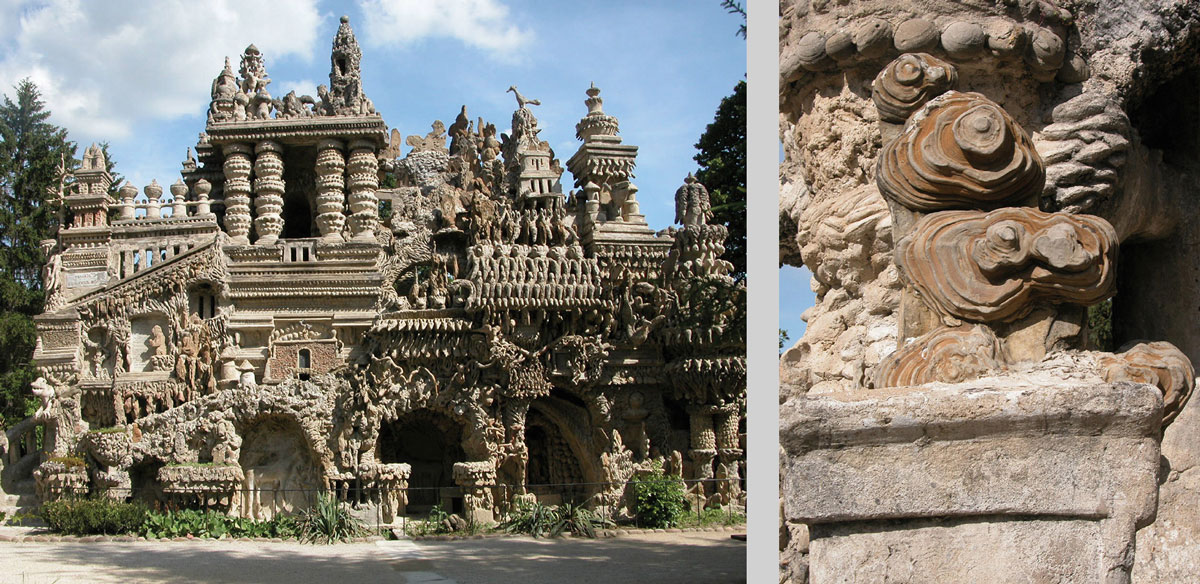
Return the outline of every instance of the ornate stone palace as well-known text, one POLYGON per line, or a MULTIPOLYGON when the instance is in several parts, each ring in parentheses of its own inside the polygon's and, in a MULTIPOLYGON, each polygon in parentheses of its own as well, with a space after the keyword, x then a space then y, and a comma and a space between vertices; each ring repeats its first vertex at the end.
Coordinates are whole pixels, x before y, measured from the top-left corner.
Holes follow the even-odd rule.
POLYGON ((563 194, 561 165, 540 132, 532 101, 518 93, 510 134, 498 134, 495 124, 469 120, 465 106, 449 128, 436 121, 427 136, 407 136, 408 154, 363 91, 358 44, 345 17, 333 42, 329 83, 310 95, 271 96, 262 54, 251 44, 236 71, 228 61, 213 82, 207 125, 173 185, 122 186, 114 198, 103 152, 93 145, 60 190, 65 216, 56 240, 47 240, 47 311, 36 318, 39 412, 9 432, 4 483, 9 492, 35 484, 41 498, 86 491, 223 506, 232 513, 259 517, 304 507, 320 489, 378 510, 385 520, 437 504, 485 521, 520 499, 573 499, 620 510, 627 480, 656 463, 689 481, 691 496, 710 505, 743 504, 744 292, 720 257, 727 231, 708 220, 708 192, 690 176, 676 194, 678 227, 655 233, 641 215, 633 175, 638 147, 624 143, 595 86, 586 90, 587 111, 576 127, 580 146, 567 162, 576 189, 563 194), (45 427, 45 453, 32 437, 45 427))

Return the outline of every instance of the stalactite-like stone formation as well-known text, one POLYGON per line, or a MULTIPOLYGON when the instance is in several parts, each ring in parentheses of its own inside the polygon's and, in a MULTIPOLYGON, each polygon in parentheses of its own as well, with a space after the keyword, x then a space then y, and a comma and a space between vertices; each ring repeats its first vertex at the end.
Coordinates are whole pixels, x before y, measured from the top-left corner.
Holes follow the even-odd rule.
POLYGON ((232 243, 245 245, 249 243, 248 237, 251 223, 250 200, 251 188, 250 177, 253 166, 250 156, 252 151, 249 146, 242 144, 235 144, 224 147, 225 158, 223 169, 225 180, 224 190, 225 196, 225 230, 231 237, 232 243))
POLYGON ((953 65, 925 53, 903 54, 887 66, 875 79, 873 86, 872 97, 883 121, 903 124, 910 115, 931 99, 951 89, 956 85, 958 78, 957 71, 953 65))
POLYGON ((257 234, 256 245, 272 245, 278 239, 283 227, 282 211, 283 207, 284 182, 282 178, 283 172, 283 162, 281 156, 282 147, 276 142, 264 141, 256 146, 256 159, 254 167, 256 177, 254 183, 256 217, 254 222, 257 234))
POLYGON ((966 325, 958 327, 943 327, 925 334, 898 350, 880 364, 875 373, 874 388, 915 386, 933 382, 954 383, 972 380, 997 371, 1003 366, 1003 355, 1001 345, 992 331, 984 326, 974 325, 966 325))
POLYGON ((346 164, 341 141, 324 140, 318 144, 318 153, 316 161, 317 181, 317 224, 323 239, 329 242, 339 242, 343 240, 342 232, 345 222, 345 184, 344 173, 346 164))
POLYGON ((1098 217, 1043 212, 1028 208, 1007 208, 988 213, 977 211, 947 211, 926 216, 919 221, 912 232, 898 243, 896 260, 903 273, 928 305, 943 316, 974 322, 1010 321, 1026 316, 1037 303, 1090 305, 1102 301, 1115 291, 1116 232, 1109 223, 1098 217))
POLYGON ((353 241, 373 241, 375 237, 375 230, 378 224, 378 200, 375 193, 378 188, 378 165, 372 144, 364 141, 357 141, 350 144, 351 152, 348 163, 349 183, 349 195, 348 199, 350 212, 349 219, 353 241))
POLYGON ((1162 391, 1164 404, 1163 421, 1164 428, 1177 416, 1187 402, 1194 388, 1195 378, 1195 371, 1190 361, 1185 354, 1169 342, 1160 342, 1138 343, 1124 349, 1121 353, 1103 356, 1100 361, 1104 377, 1108 382, 1129 381, 1154 385, 1162 391))
POLYGON ((884 148, 879 158, 876 178, 881 194, 913 211, 929 212, 948 209, 992 209, 1036 200, 1044 182, 1043 164, 1029 137, 1001 107, 980 94, 951 91, 932 100, 920 111, 913 115, 903 133, 884 148))

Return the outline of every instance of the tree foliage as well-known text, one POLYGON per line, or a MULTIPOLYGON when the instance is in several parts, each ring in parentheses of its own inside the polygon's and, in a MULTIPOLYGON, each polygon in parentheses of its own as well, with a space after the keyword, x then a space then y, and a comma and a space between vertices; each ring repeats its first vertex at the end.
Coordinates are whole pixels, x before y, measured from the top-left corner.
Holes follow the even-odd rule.
POLYGON ((0 423, 7 426, 28 414, 26 401, 34 371, 30 363, 36 340, 36 333, 32 317, 42 311, 45 296, 41 271, 46 259, 40 247, 41 240, 52 238, 58 223, 58 204, 50 199, 49 190, 58 184, 61 164, 74 165, 75 145, 67 139, 67 131, 47 122, 50 115, 35 84, 27 79, 17 84, 15 100, 5 95, 0 108, 0 417, 0 423))
POLYGON ((725 254, 721 257, 734 265, 733 276, 740 281, 745 279, 746 269, 746 81, 739 81, 731 95, 723 98, 718 108, 713 122, 709 124, 695 146, 700 151, 694 158, 701 168, 695 177, 709 189, 713 215, 712 222, 725 225, 729 231, 725 254))

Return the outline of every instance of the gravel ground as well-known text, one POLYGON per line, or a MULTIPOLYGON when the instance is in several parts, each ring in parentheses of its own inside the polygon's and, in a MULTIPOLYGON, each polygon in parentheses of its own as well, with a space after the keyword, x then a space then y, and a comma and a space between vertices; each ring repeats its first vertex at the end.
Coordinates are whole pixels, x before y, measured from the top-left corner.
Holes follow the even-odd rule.
MULTIPOLYGON (((325 546, 290 542, 194 540, 190 541, 0 542, 0 557, 4 557, 0 583, 40 584, 162 582, 245 582, 269 584, 335 583, 460 584, 517 584, 643 582, 693 584, 745 582, 745 543, 731 540, 729 531, 684 533, 649 533, 594 540, 511 538, 470 539, 453 541, 383 541, 325 546)), ((0 535, 21 536, 5 527, 0 535)))

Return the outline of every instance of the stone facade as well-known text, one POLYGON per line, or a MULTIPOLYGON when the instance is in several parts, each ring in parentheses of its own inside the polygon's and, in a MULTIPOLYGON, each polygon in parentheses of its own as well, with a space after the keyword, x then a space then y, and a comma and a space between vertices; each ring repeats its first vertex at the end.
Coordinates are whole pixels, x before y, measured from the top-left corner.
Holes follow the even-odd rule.
POLYGON ((1197 14, 1189 2, 922 2, 919 9, 900 3, 794 0, 781 2, 781 260, 811 269, 817 304, 806 312, 807 333, 780 358, 784 581, 1186 582, 1194 579, 1200 559, 1193 541, 1200 525, 1193 508, 1194 403, 1189 403, 1200 347, 1195 340, 1195 213, 1186 193, 1193 189, 1200 122, 1194 103, 1197 14), (1113 353, 1090 345, 1088 307, 1112 298, 1113 353))
POLYGON ((34 475, 45 492, 131 488, 135 497, 223 507, 233 513, 260 518, 305 507, 320 489, 360 504, 377 505, 385 520, 438 503, 478 520, 491 520, 521 499, 570 497, 615 510, 624 506, 626 480, 657 461, 689 480, 722 477, 724 484, 694 483, 693 495, 707 505, 743 504, 744 290, 721 259, 725 227, 707 224, 707 192, 690 176, 681 190, 681 227, 654 232, 639 211, 632 171, 638 148, 620 143, 616 118, 603 113, 599 88, 587 88, 579 151, 570 160, 578 191, 562 192, 562 167, 540 132, 532 101, 518 93, 511 135, 462 111, 448 130, 439 120, 427 136, 408 136, 409 154, 366 96, 359 69, 362 54, 345 17, 332 45, 330 84, 309 95, 272 96, 261 51, 251 44, 236 71, 229 60, 213 82, 207 124, 167 198, 157 182, 146 187, 144 203, 130 184, 112 201, 102 151, 93 145, 61 189, 69 217, 47 248, 48 311, 37 318, 40 411, 10 433, 6 489, 34 475), (39 424, 47 427, 46 453, 30 451, 26 438, 39 424), (86 469, 52 461, 83 458, 86 469))

